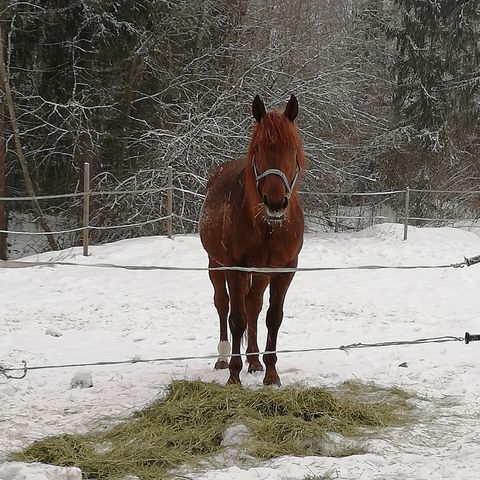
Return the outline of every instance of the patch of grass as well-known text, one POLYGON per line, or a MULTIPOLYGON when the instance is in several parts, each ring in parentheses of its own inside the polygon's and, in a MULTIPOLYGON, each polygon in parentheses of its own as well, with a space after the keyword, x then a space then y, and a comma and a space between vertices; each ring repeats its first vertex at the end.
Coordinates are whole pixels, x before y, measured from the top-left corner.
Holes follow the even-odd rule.
MULTIPOLYGON (((225 429, 236 424, 244 424, 251 430, 251 438, 242 446, 251 454, 264 459, 284 455, 315 455, 330 454, 324 449, 326 434, 331 431, 346 436, 359 435, 362 430, 401 425, 407 422, 406 414, 409 407, 403 391, 376 388, 376 396, 373 386, 351 385, 347 384, 334 392, 316 388, 303 389, 285 388, 280 389, 266 388, 254 390, 197 381, 176 381, 169 386, 165 399, 149 406, 110 430, 83 435, 63 435, 38 441, 23 451, 13 455, 12 459, 31 462, 36 461, 65 466, 78 466, 87 478, 101 479, 134 475, 145 480, 167 478, 168 471, 185 464, 194 465, 221 449, 221 443, 225 429)), ((359 452, 341 447, 337 450, 347 455, 359 452)))
POLYGON ((371 397, 379 401, 379 400, 391 402, 398 402, 402 403, 403 400, 409 400, 415 398, 420 398, 416 394, 404 390, 398 387, 383 387, 370 383, 366 384, 358 381, 351 381, 351 380, 344 383, 340 389, 347 394, 360 395, 365 398, 371 397))

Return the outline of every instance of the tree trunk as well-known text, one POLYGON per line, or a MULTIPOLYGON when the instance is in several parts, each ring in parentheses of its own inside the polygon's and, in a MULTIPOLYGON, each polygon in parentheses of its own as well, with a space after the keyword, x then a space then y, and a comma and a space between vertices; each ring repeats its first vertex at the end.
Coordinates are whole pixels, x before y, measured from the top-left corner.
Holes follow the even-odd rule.
POLYGON ((29 172, 28 165, 22 151, 18 125, 15 113, 13 100, 6 66, 4 60, 4 51, 3 32, 0 26, 0 83, 4 88, 4 92, 9 111, 10 120, 12 127, 17 156, 21 166, 28 196, 32 197, 32 205, 39 224, 47 234, 47 239, 50 247, 53 251, 58 249, 56 242, 52 234, 38 201, 35 197, 35 193, 29 172))
MULTIPOLYGON (((0 197, 6 197, 6 192, 5 179, 6 175, 5 166, 5 152, 4 129, 4 108, 3 97, 0 101, 0 197)), ((1 200, 0 201, 0 230, 7 230, 7 221, 6 202, 1 200)), ((7 233, 0 233, 0 260, 7 260, 7 233)))
MULTIPOLYGON (((2 87, 0 84, 0 92, 1 96, 0 101, 0 197, 6 197, 6 177, 5 154, 5 140, 4 117, 4 96, 2 87)), ((5 201, 0 201, 0 230, 6 231, 8 227, 7 205, 5 201)), ((7 233, 0 233, 0 260, 7 260, 7 233)), ((0 13, 0 22, 5 21, 5 15, 8 5, 8 0, 0 0, 0 11, 4 13, 0 13)), ((0 31, 0 35, 4 35, 2 31, 0 31)))
POLYGON ((124 95, 120 103, 121 107, 120 133, 118 138, 119 148, 118 158, 115 159, 114 168, 115 175, 118 179, 122 179, 127 167, 129 173, 136 170, 136 165, 127 162, 128 156, 128 140, 131 128, 131 113, 136 89, 140 81, 142 72, 142 59, 140 54, 133 52, 127 70, 126 86, 124 95))
MULTIPOLYGON (((203 50, 204 44, 204 38, 207 26, 207 5, 205 0, 201 0, 199 3, 199 12, 200 20, 198 29, 195 40, 194 52, 194 60, 197 60, 201 55, 203 50)), ((199 65, 199 61, 195 61, 193 65, 192 75, 192 79, 196 78, 197 73, 199 65)))

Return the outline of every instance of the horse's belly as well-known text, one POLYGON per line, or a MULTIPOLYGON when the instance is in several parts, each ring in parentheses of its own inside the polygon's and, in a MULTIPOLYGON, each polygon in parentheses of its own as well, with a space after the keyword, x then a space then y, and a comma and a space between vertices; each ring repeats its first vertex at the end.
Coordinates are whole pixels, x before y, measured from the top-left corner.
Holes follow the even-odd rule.
POLYGON ((230 264, 230 244, 228 227, 229 209, 229 205, 223 205, 218 208, 203 208, 201 216, 199 229, 201 242, 209 257, 222 265, 226 265, 230 264))

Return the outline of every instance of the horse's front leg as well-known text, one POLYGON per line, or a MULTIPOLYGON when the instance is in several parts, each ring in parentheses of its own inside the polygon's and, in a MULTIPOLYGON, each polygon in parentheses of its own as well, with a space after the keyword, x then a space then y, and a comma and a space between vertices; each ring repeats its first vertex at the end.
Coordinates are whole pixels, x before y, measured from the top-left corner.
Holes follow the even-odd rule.
POLYGON ((242 272, 235 272, 231 271, 226 274, 230 297, 230 307, 229 324, 232 337, 232 355, 229 363, 230 375, 228 382, 230 384, 240 384, 240 374, 243 364, 240 354, 241 341, 246 329, 247 320, 246 311, 246 300, 249 284, 249 274, 242 272))
POLYGON ((264 370, 262 364, 260 363, 258 353, 259 349, 257 341, 257 329, 258 317, 263 305, 263 298, 264 292, 269 282, 269 277, 265 275, 254 275, 252 279, 252 284, 249 290, 246 301, 247 317, 247 335, 248 339, 247 354, 247 360, 249 364, 248 372, 251 373, 264 370))
MULTIPOLYGON (((286 293, 295 273, 287 273, 285 274, 279 274, 273 277, 270 283, 270 303, 266 318, 266 323, 268 331, 266 346, 266 351, 276 351, 277 347, 277 339, 278 333, 283 317, 283 307, 286 293)), ((266 371, 263 383, 266 385, 276 385, 280 387, 281 383, 276 369, 277 355, 274 353, 270 354, 264 354, 264 362, 266 367, 266 371)))

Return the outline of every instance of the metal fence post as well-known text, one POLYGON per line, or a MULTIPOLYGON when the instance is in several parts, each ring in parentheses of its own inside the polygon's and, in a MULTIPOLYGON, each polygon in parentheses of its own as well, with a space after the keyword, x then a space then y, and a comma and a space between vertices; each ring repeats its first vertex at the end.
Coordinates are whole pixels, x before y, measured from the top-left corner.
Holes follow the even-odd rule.
POLYGON ((376 197, 372 196, 371 207, 371 227, 373 228, 375 225, 375 209, 376 207, 375 202, 375 198, 376 197))
POLYGON ((404 236, 403 240, 407 240, 408 236, 408 225, 409 219, 410 199, 410 188, 406 186, 405 195, 405 207, 404 216, 404 236))
POLYGON ((83 255, 88 257, 89 241, 89 224, 90 202, 90 163, 84 163, 84 185, 83 208, 83 255))
POLYGON ((362 227, 363 229, 363 213, 364 201, 364 197, 361 197, 360 209, 358 213, 356 225, 356 230, 357 232, 361 230, 362 227))
POLYGON ((338 194, 336 199, 335 214, 335 219, 334 232, 337 233, 338 231, 339 221, 338 223, 339 207, 340 198, 338 194))
POLYGON ((167 236, 171 239, 173 235, 173 224, 172 220, 173 212, 173 169, 170 165, 168 168, 167 185, 167 236))

